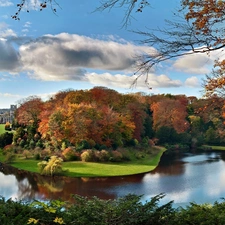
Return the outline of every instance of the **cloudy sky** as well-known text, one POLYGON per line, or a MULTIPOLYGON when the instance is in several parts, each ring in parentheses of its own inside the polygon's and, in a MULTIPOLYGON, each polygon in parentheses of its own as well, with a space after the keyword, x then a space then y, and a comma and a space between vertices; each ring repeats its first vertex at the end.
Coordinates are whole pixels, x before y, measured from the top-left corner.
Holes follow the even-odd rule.
POLYGON ((94 12, 99 5, 99 0, 57 0, 60 6, 55 6, 57 10, 56 15, 48 8, 42 11, 38 10, 39 1, 29 0, 24 11, 20 15, 20 21, 15 21, 11 17, 16 11, 16 4, 20 1, 10 0, 0 0, 0 108, 7 108, 12 104, 16 104, 20 100, 32 95, 36 95, 46 99, 53 94, 61 90, 72 89, 89 89, 95 86, 105 86, 123 93, 137 92, 142 91, 150 94, 167 93, 201 97, 201 81, 209 71, 216 56, 199 55, 182 57, 159 65, 150 72, 148 82, 152 89, 147 88, 144 81, 145 77, 139 79, 135 88, 130 88, 135 78, 134 72, 136 68, 137 58, 140 54, 154 52, 153 48, 140 44, 141 37, 131 30, 142 30, 164 26, 164 19, 171 19, 175 8, 180 4, 178 0, 161 1, 157 0, 151 0, 151 7, 146 8, 142 13, 134 13, 133 18, 125 29, 122 25, 125 8, 117 8, 110 11, 100 12, 94 12))

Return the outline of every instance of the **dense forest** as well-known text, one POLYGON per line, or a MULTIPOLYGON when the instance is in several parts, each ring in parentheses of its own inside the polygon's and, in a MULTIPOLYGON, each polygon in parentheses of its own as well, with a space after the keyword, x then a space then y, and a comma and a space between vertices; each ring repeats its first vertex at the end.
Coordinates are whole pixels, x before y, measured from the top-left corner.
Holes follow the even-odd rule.
MULTIPOLYGON (((15 131, 13 135, 13 144, 30 149, 37 147, 50 146, 55 149, 64 149, 69 146, 75 146, 76 148, 115 149, 119 147, 134 146, 138 144, 147 145, 180 145, 195 148, 204 144, 215 145, 221 145, 225 143, 225 132, 223 99, 216 97, 204 99, 198 99, 192 96, 164 94, 160 95, 148 95, 141 92, 129 94, 121 94, 114 90, 103 87, 94 87, 93 89, 87 90, 70 90, 60 91, 48 100, 44 101, 34 95, 21 101, 15 114, 15 119, 12 126, 15 131)), ((2 147, 7 143, 1 143, 2 147)))

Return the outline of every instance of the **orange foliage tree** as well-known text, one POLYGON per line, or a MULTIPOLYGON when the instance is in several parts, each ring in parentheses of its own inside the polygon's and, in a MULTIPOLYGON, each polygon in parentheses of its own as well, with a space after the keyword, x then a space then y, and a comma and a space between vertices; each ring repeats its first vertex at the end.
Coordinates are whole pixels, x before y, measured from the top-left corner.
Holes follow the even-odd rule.
POLYGON ((37 126, 40 121, 40 114, 43 108, 44 103, 43 102, 41 99, 35 96, 31 96, 21 102, 19 106, 16 111, 16 119, 19 124, 24 125, 33 125, 37 126))
POLYGON ((166 98, 164 100, 157 102, 156 102, 151 105, 151 109, 153 112, 153 128, 156 130, 163 126, 171 127, 173 128, 179 133, 185 132, 189 128, 189 124, 187 120, 186 121, 187 113, 186 106, 181 104, 179 100, 178 100, 166 98))

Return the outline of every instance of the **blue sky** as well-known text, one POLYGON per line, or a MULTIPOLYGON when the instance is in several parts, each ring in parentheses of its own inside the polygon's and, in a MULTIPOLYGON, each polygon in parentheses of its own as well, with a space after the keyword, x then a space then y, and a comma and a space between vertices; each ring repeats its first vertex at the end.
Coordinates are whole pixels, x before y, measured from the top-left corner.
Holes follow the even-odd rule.
POLYGON ((153 28, 164 26, 164 19, 173 19, 173 12, 179 5, 179 0, 164 1, 160 0, 150 0, 151 6, 144 9, 143 13, 134 13, 131 22, 126 29, 122 25, 125 8, 115 8, 110 11, 98 12, 93 12, 99 5, 99 0, 57 0, 60 6, 57 10, 57 16, 48 8, 40 12, 38 8, 38 0, 28 0, 29 13, 23 11, 20 15, 20 21, 11 20, 11 16, 15 12, 17 0, 0 0, 0 108, 8 108, 10 104, 16 104, 20 100, 32 95, 36 95, 46 99, 53 94, 61 90, 72 89, 89 89, 95 86, 105 86, 124 93, 137 92, 141 91, 146 93, 160 94, 164 93, 181 94, 200 97, 202 79, 209 72, 213 61, 216 57, 216 53, 209 55, 196 55, 184 57, 158 65, 149 75, 149 83, 152 89, 148 89, 145 84, 144 77, 138 80, 136 88, 132 89, 130 87, 135 78, 133 74, 135 70, 136 56, 144 52, 150 52, 155 49, 140 44, 141 37, 130 30, 144 30, 148 27, 153 28))

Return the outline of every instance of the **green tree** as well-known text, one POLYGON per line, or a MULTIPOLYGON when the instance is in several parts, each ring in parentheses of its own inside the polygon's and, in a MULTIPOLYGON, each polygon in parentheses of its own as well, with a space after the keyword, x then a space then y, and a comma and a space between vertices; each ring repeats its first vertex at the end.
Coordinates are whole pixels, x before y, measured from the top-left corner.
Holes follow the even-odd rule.
POLYGON ((163 126, 159 128, 156 132, 156 138, 160 139, 159 140, 158 143, 161 144, 172 144, 177 143, 178 139, 178 135, 175 129, 171 127, 163 126))
POLYGON ((16 144, 20 144, 16 142, 19 140, 17 139, 23 139, 25 135, 26 132, 25 132, 24 128, 20 127, 18 128, 17 128, 15 132, 13 134, 13 142, 16 144))
POLYGON ((215 129, 212 128, 214 127, 208 127, 210 128, 206 131, 205 136, 205 142, 208 144, 219 144, 219 142, 215 129))
POLYGON ((0 148, 3 148, 7 145, 11 144, 13 140, 13 133, 6 132, 0 135, 0 148))

